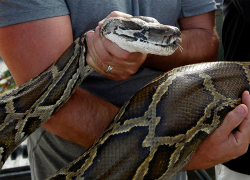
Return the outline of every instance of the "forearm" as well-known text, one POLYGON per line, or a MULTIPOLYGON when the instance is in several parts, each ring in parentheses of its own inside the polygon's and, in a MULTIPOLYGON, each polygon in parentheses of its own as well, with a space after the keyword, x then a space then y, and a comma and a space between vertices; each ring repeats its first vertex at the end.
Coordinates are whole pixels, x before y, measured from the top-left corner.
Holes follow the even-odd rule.
POLYGON ((169 56, 164 56, 148 55, 148 56, 145 62, 145 65, 166 71, 173 69, 173 68, 185 65, 197 63, 202 62, 216 61, 218 50, 219 43, 217 35, 215 30, 213 34, 206 31, 207 30, 199 29, 192 29, 190 30, 185 30, 181 32, 182 34, 182 43, 180 44, 183 49, 182 52, 179 48, 173 55, 169 56))
MULTIPOLYGON (((57 59, 73 41, 72 29, 69 15, 68 16, 56 17, 23 23, 2 28, 0 28, 0 55, 4 60, 11 72, 15 80, 17 85, 20 85, 37 75, 45 69, 57 59)), ((94 141, 103 131, 115 115, 118 110, 118 108, 107 102, 88 93, 82 89, 78 88, 63 108, 46 123, 42 126, 46 129, 57 135, 86 147, 90 146, 94 141)))
POLYGON ((59 111, 48 121, 43 125, 45 129, 63 138, 81 145, 87 148, 91 146, 94 142, 104 131, 110 123, 114 118, 119 109, 119 108, 108 102, 89 93, 82 89, 78 88, 66 104, 66 105, 62 107, 60 111, 59 111))

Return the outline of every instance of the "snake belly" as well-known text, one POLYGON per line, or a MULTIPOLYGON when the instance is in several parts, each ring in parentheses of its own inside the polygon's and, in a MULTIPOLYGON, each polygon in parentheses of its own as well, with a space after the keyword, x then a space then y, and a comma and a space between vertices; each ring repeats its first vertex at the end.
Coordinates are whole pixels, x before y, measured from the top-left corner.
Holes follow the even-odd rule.
MULTIPOLYGON (((181 67, 173 70, 155 79, 138 92, 123 106, 110 126, 88 151, 52 176, 47 179, 125 179, 129 180, 152 179, 171 179, 191 158, 195 150, 205 137, 219 125, 229 111, 241 102, 241 93, 245 90, 249 90, 249 63, 232 63, 219 62, 215 63, 205 63, 181 67)), ((49 119, 67 100, 81 81, 94 70, 85 63, 85 55, 86 49, 85 34, 76 40, 59 59, 46 70, 35 78, 5 95, 0 98, 0 162, 1 166, 13 150, 19 144, 41 125, 49 119)), ((117 38, 130 38, 126 41, 136 42, 136 46, 140 43, 147 44, 150 37, 146 30, 151 29, 148 25, 142 24, 143 30, 139 30, 133 20, 129 25, 130 29, 137 31, 130 39, 131 31, 125 27, 119 28, 125 31, 115 29, 117 38)), ((163 51, 162 47, 166 47, 173 52, 178 48, 179 35, 174 28, 166 29, 167 34, 162 41, 164 45, 154 44, 154 46, 161 46, 159 52, 163 51)), ((155 35, 154 31, 159 33, 159 29, 153 29, 152 35, 155 35)), ((119 19, 119 27, 124 24, 119 19)))

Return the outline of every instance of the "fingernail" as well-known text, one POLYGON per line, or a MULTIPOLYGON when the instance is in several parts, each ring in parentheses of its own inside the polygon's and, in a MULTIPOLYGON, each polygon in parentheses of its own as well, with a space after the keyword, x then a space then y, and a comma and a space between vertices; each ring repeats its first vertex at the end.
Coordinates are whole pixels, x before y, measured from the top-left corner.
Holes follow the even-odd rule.
POLYGON ((245 113, 245 111, 243 107, 239 106, 238 105, 237 110, 241 115, 244 115, 245 113))
POLYGON ((93 32, 88 32, 86 35, 87 39, 89 39, 93 37, 93 32))
POLYGON ((98 23, 99 26, 103 26, 102 25, 105 19, 104 19, 98 23))
POLYGON ((95 29, 96 32, 98 32, 100 27, 98 25, 95 29))

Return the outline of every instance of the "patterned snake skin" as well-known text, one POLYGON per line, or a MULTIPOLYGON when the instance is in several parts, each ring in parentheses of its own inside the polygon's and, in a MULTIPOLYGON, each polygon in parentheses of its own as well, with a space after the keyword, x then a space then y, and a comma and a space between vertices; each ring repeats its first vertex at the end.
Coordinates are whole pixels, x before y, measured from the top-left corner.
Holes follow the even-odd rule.
MULTIPOLYGON (((186 66, 174 69, 153 80, 138 92, 122 107, 109 127, 89 150, 48 179, 83 179, 87 180, 98 179, 124 179, 145 180, 159 179, 170 180, 189 161, 199 144, 204 140, 206 136, 217 128, 228 112, 241 103, 241 95, 244 90, 249 90, 250 70, 250 63, 236 63, 217 62, 213 63, 204 63, 186 66)), ((13 150, 34 131, 50 118, 69 98, 81 81, 94 70, 85 63, 85 57, 86 47, 84 34, 75 41, 58 60, 42 73, 28 82, 8 93, 0 98, 0 167, 13 150)), ((129 38, 128 31, 135 30, 137 34, 133 34, 133 38, 125 41, 135 41, 139 43, 148 43, 147 38, 151 37, 151 31, 160 31, 158 27, 154 29, 148 25, 139 25, 137 21, 122 19, 122 24, 118 22, 118 28, 114 29, 103 26, 102 32, 105 37, 105 30, 109 29, 120 38, 129 38), (142 27, 141 31, 133 28, 135 24, 142 27), (126 32, 116 31, 118 29, 126 30, 125 27, 130 28, 126 32), (124 22, 127 26, 121 28, 124 22)), ((159 52, 163 51, 162 47, 169 49, 168 55, 172 53, 179 47, 180 32, 171 27, 164 30, 167 35, 163 35, 162 45, 156 44, 152 47, 161 46, 159 52)))

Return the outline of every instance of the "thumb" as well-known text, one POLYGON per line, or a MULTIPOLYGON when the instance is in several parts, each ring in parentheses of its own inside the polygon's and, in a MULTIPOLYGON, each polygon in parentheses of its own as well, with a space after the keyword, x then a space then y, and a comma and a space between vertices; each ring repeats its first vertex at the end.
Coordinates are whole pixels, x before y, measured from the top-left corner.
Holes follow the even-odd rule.
POLYGON ((228 138, 224 136, 229 136, 229 135, 244 119, 247 115, 248 110, 246 105, 244 104, 242 104, 238 106, 235 109, 228 113, 220 126, 217 132, 220 133, 221 136, 218 136, 225 139, 228 138))

